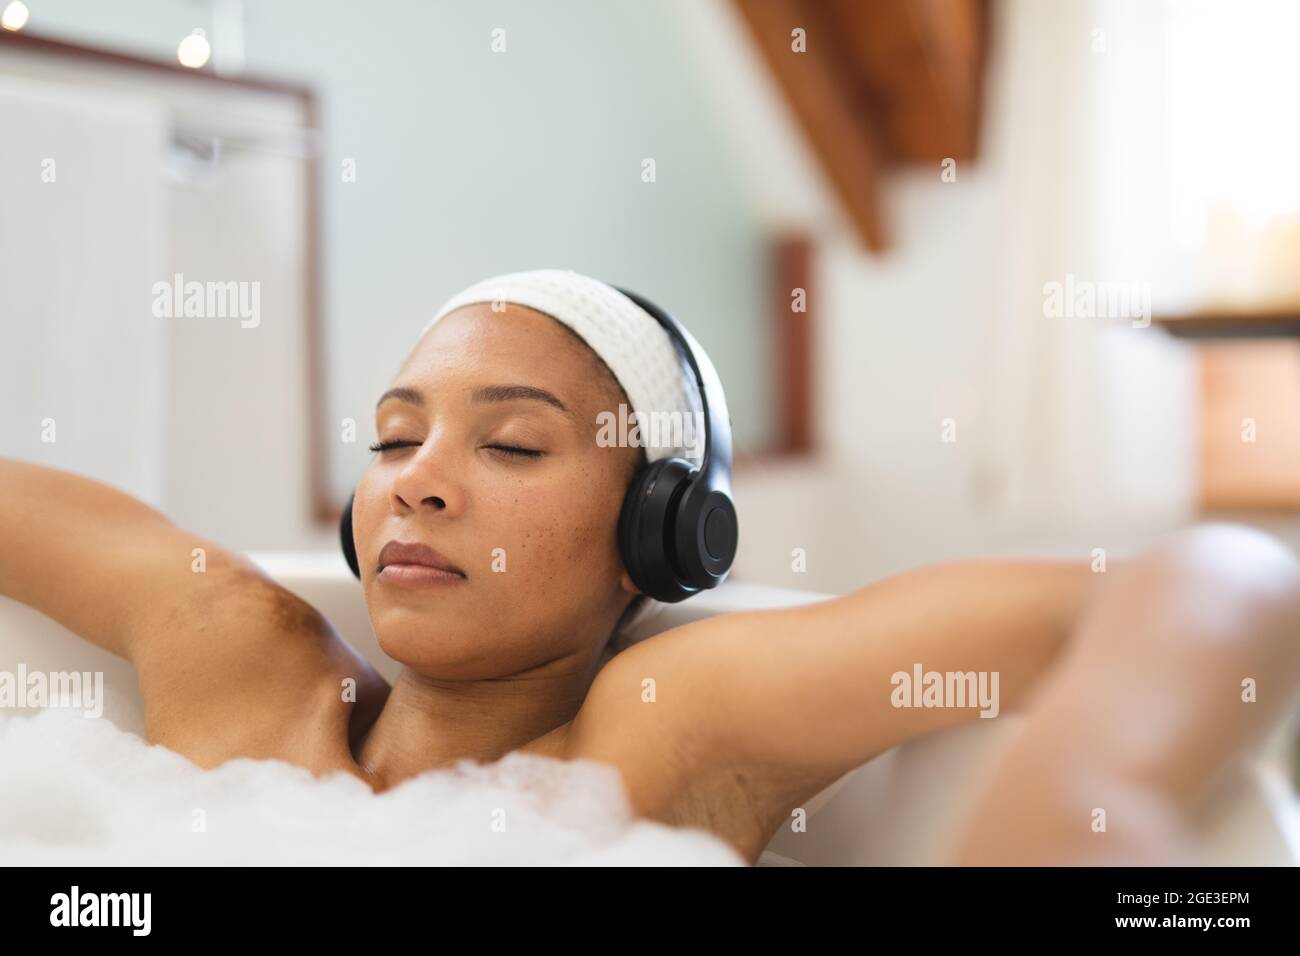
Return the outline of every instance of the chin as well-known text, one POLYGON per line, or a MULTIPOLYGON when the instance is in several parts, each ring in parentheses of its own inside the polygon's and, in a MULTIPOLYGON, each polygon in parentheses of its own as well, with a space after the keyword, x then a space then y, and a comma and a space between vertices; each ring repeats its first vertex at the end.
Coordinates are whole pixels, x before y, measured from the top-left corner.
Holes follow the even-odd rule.
POLYGON ((510 670, 509 656, 500 645, 500 634, 495 625, 490 633, 480 633, 471 626, 478 617, 451 603, 441 604, 431 600, 425 608, 414 604, 403 605, 387 602, 371 608, 370 621, 377 642, 386 656, 426 676, 450 679, 476 679, 501 676, 510 670))
POLYGON ((390 658, 401 664, 427 676, 454 679, 465 679, 497 675, 500 666, 490 667, 494 662, 484 656, 482 643, 469 640, 463 633, 451 636, 438 628, 426 625, 419 628, 376 628, 376 639, 383 652, 390 658))

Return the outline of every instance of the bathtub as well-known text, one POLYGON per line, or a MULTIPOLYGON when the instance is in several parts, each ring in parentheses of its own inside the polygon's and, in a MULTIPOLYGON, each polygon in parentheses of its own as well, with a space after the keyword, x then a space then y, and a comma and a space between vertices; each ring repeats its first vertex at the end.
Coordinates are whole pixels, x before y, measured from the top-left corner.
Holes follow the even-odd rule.
MULTIPOLYGON (((1018 717, 1005 715, 913 741, 887 752, 843 777, 808 803, 806 831, 783 828, 769 844, 761 865, 925 865, 941 862, 950 834, 974 792, 977 777, 1014 730, 1018 717)), ((1300 811, 1274 748, 1266 748, 1225 785, 1204 819, 1201 841, 1206 865, 1295 865, 1300 859, 1300 811)), ((104 716, 126 731, 143 733, 142 710, 133 671, 127 663, 86 642, 32 609, 0 596, 0 669, 16 673, 21 663, 30 671, 102 671, 104 675, 104 716)), ((251 555, 271 576, 323 612, 343 636, 391 681, 401 667, 382 653, 371 631, 359 586, 340 557, 331 554, 263 552, 251 555)), ((797 605, 821 599, 822 595, 735 582, 671 607, 642 623, 633 638, 642 638, 689 621, 733 610, 797 605)))

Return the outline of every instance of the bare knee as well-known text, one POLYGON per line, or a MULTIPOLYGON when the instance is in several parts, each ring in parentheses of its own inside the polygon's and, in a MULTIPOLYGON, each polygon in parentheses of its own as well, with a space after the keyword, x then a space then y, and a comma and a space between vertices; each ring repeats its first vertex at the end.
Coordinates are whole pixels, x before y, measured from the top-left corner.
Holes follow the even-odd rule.
POLYGON ((1178 533, 1121 567, 1098 611, 1123 617, 1132 623, 1143 622, 1132 632, 1170 641, 1183 648, 1226 646, 1295 655, 1300 654, 1300 561, 1292 551, 1271 535, 1246 526, 1226 523, 1205 523, 1178 533))

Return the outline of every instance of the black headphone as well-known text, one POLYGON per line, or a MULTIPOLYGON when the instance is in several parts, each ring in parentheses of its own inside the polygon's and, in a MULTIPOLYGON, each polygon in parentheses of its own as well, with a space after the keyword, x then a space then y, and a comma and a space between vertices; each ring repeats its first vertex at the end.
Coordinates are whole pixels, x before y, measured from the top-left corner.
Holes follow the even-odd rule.
MULTIPOLYGON (((633 479, 623 501, 618 526, 619 550, 629 575, 642 593, 661 602, 676 603, 704 589, 714 588, 726 578, 734 558, 738 537, 738 521, 730 493, 732 449, 731 428, 720 380, 708 356, 686 329, 664 310, 638 294, 614 287, 657 320, 687 359, 699 390, 705 423, 705 450, 698 470, 682 458, 661 459, 644 466, 633 479)), ((339 522, 343 554, 354 575, 361 577, 352 530, 353 495, 349 499, 339 522)))

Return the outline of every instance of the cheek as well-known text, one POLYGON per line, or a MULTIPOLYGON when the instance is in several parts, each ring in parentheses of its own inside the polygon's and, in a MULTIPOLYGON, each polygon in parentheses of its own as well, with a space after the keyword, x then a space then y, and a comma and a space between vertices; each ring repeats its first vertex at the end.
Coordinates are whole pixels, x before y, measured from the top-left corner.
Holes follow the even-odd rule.
POLYGON ((377 559, 378 543, 374 541, 376 530, 386 513, 387 507, 386 497, 376 482, 368 480, 369 472, 359 482, 355 490, 352 509, 354 543, 359 557, 364 562, 368 559, 377 559))
POLYGON ((609 571, 618 569, 617 522, 621 504, 621 489, 602 472, 581 471, 571 480, 540 488, 521 485, 513 494, 503 495, 490 510, 492 530, 503 540, 510 568, 518 567, 523 574, 514 582, 531 590, 556 585, 559 581, 586 580, 599 586, 609 571))

